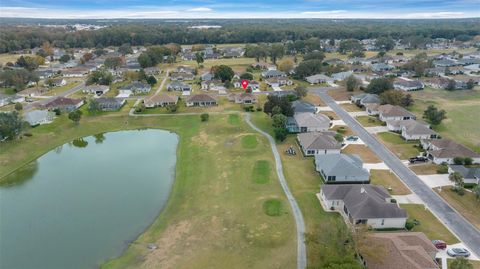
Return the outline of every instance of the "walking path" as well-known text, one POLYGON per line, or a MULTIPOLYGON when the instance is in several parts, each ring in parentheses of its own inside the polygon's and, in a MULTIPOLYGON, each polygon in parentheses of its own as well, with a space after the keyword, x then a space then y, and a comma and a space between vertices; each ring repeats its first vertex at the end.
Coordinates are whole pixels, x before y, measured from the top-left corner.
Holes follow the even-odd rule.
POLYGON ((311 91, 318 95, 327 105, 331 107, 336 114, 347 123, 347 124, 373 151, 379 158, 383 160, 388 167, 416 194, 424 201, 426 205, 438 219, 458 237, 476 256, 480 256, 480 231, 468 221, 457 211, 452 207, 436 193, 398 158, 398 157, 389 150, 373 136, 367 132, 363 126, 351 116, 327 94, 325 89, 311 89, 311 91))
POLYGON ((297 269, 302 269, 306 268, 307 260, 306 256, 305 233, 305 225, 302 213, 294 197, 289 189, 288 185, 285 178, 283 174, 283 169, 279 153, 276 147, 275 141, 270 135, 265 132, 261 130, 252 123, 250 119, 250 114, 247 113, 245 117, 246 122, 250 126, 255 130, 260 133, 268 139, 275 159, 276 167, 276 172, 283 190, 286 195, 292 209, 294 216, 296 224, 297 234, 297 269))

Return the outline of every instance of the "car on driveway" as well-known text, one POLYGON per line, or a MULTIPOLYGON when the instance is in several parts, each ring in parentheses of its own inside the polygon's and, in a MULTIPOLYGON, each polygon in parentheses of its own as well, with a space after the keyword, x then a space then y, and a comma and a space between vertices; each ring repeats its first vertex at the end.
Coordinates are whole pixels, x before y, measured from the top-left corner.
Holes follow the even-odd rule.
POLYGON ((443 250, 447 248, 447 246, 446 242, 445 242, 442 240, 432 240, 433 245, 438 249, 439 249, 443 250))
POLYGON ((348 141, 357 141, 359 138, 356 136, 349 136, 345 139, 348 141))
POLYGON ((409 159, 410 164, 413 164, 419 162, 427 162, 428 160, 428 158, 423 156, 416 156, 418 157, 413 157, 409 159))
POLYGON ((470 256, 470 252, 467 249, 463 248, 452 248, 447 250, 447 254, 452 257, 468 257, 470 256))

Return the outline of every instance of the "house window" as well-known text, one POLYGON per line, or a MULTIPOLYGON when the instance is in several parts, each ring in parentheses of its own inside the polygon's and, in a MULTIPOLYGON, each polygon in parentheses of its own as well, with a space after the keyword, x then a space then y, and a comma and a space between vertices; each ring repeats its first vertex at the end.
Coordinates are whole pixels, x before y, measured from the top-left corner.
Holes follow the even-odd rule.
POLYGON ((382 219, 381 224, 383 226, 385 222, 385 219, 382 219))
POLYGON ((307 153, 308 155, 315 154, 315 151, 313 150, 307 150, 307 153))

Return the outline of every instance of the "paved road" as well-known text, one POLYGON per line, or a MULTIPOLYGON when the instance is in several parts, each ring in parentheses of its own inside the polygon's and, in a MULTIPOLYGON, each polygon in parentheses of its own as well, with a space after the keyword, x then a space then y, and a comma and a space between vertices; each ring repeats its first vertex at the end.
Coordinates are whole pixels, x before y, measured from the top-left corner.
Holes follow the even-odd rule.
POLYGON ((43 99, 30 103, 27 104, 24 109, 26 111, 36 107, 34 106, 44 105, 57 98, 61 97, 65 97, 74 93, 78 91, 84 87, 85 86, 85 82, 83 80, 81 83, 74 87, 70 89, 51 97, 43 99))
POLYGON ((305 225, 302 213, 294 197, 290 191, 287 183, 285 178, 283 174, 283 169, 279 153, 276 147, 274 139, 268 134, 264 132, 257 127, 251 122, 250 118, 250 114, 247 113, 245 117, 247 124, 260 133, 268 139, 275 159, 276 167, 276 172, 283 190, 286 195, 292 209, 294 216, 296 224, 297 240, 297 269, 302 269, 306 268, 307 262, 306 254, 305 237, 304 238, 305 230, 305 225))
POLYGON ((363 127, 327 94, 325 89, 311 89, 310 91, 318 95, 353 131, 357 133, 361 140, 365 142, 385 163, 389 168, 393 170, 406 185, 425 202, 428 207, 448 228, 456 234, 463 243, 478 257, 480 257, 480 231, 464 218, 429 187, 414 173, 405 165, 390 151, 373 136, 366 131, 363 127))

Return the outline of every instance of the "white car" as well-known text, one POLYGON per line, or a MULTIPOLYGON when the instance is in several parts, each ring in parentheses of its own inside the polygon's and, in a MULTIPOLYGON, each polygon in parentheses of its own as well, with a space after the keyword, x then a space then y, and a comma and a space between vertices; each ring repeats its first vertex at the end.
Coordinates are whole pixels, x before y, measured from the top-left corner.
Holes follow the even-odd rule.
POLYGON ((447 250, 447 254, 452 257, 468 257, 470 256, 470 252, 467 249, 463 248, 452 248, 447 250))

